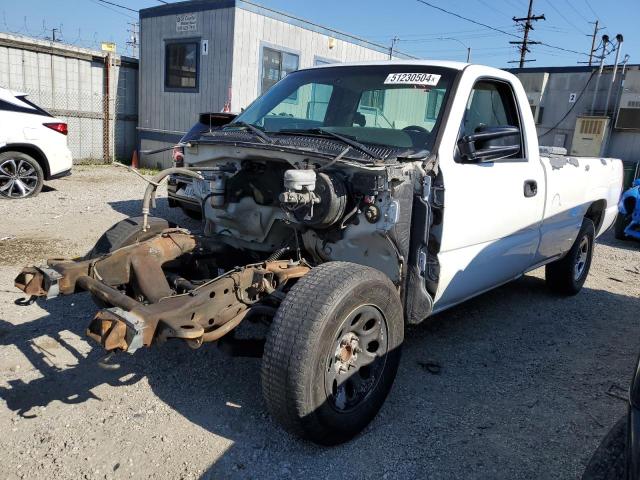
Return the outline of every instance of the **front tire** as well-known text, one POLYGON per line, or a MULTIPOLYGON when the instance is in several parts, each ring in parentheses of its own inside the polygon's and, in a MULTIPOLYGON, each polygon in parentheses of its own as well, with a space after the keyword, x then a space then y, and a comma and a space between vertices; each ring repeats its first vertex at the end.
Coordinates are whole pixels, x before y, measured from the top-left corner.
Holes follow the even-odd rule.
POLYGON ((272 416, 289 431, 301 437, 323 445, 334 445, 349 440, 364 428, 375 416, 387 397, 397 372, 403 339, 404 325, 401 302, 393 283, 381 272, 370 267, 344 262, 328 262, 313 269, 293 286, 280 306, 272 324, 265 346, 262 368, 262 388, 267 407, 272 416))
POLYGON ((43 187, 44 175, 42 168, 34 158, 21 152, 9 151, 0 154, 0 198, 13 199, 19 199, 37 196, 43 187))
POLYGON ((562 295, 571 296, 576 294, 581 290, 588 275, 592 258, 595 235, 595 228, 591 219, 584 218, 578 235, 572 247, 566 255, 561 259, 546 265, 545 271, 545 275, 547 286, 554 292, 562 295))

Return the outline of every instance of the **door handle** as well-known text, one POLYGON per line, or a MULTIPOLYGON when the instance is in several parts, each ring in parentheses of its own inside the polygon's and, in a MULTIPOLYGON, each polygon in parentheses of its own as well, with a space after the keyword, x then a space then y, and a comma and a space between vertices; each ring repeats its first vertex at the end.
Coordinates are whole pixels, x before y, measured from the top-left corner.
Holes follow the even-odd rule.
POLYGON ((537 182, 534 180, 526 180, 524 183, 524 196, 527 197, 532 197, 536 195, 538 190, 537 186, 537 182))

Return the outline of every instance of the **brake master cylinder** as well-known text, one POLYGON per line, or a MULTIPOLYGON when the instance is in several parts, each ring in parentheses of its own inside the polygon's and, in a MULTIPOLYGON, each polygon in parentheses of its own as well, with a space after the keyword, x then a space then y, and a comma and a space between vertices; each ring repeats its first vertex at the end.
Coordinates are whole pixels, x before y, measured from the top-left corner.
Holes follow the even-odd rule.
POLYGON ((286 170, 284 173, 284 185, 285 191, 279 195, 279 199, 282 207, 291 212, 307 207, 308 211, 306 212, 305 219, 310 219, 313 215, 313 205, 319 203, 320 199, 314 192, 316 184, 316 173, 312 170, 286 170))

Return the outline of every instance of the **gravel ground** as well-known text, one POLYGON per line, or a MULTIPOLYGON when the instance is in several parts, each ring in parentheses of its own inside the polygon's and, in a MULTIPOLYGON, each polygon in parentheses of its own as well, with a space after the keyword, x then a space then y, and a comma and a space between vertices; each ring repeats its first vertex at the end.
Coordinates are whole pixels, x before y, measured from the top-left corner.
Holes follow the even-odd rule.
MULTIPOLYGON (((640 305, 640 244, 617 242, 608 232, 597 246, 590 276, 581 294, 569 299, 555 297, 546 292, 541 270, 440 315, 407 333, 402 363, 394 388, 377 419, 358 438, 338 448, 322 448, 300 441, 284 433, 267 415, 259 391, 259 360, 227 358, 215 346, 193 351, 178 342, 120 357, 121 369, 106 372, 95 365, 104 352, 84 338, 84 329, 96 309, 86 293, 20 308, 13 303, 19 296, 12 279, 24 263, 41 263, 46 257, 82 255, 105 229, 120 219, 139 213, 143 183, 126 171, 111 167, 78 167, 71 177, 51 182, 48 189, 35 199, 0 203, 0 461, 0 478, 344 478, 578 478, 601 437, 624 411, 624 403, 606 391, 624 395, 638 352, 638 312, 640 305), (437 361, 443 368, 435 375, 424 365, 437 361)), ((156 212, 192 229, 199 226, 168 207, 162 191, 156 212)))

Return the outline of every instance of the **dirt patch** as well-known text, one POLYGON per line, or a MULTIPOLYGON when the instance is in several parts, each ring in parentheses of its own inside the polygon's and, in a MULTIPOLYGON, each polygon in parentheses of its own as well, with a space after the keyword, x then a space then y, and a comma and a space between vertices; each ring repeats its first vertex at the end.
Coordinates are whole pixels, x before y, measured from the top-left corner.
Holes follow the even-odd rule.
POLYGON ((44 263, 45 259, 56 257, 65 257, 64 253, 68 248, 69 242, 51 238, 44 238, 40 239, 34 238, 30 238, 10 237, 0 241, 0 265, 10 266, 9 265, 35 264, 44 263))

